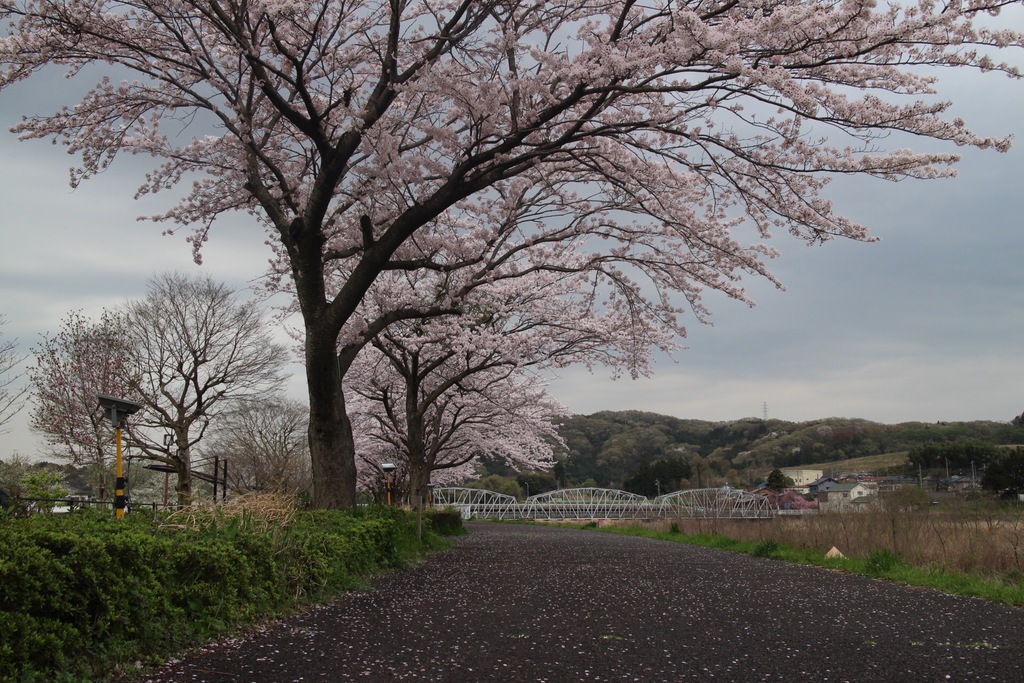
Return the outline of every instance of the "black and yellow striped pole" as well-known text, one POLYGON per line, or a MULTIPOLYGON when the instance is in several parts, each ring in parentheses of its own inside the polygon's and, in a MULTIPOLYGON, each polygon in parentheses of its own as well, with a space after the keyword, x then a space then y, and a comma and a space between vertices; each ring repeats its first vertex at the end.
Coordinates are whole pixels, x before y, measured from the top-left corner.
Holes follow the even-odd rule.
POLYGON ((392 463, 382 463, 380 466, 385 473, 386 477, 386 488, 387 504, 390 508, 392 504, 391 495, 391 475, 398 467, 392 463))
POLYGON ((124 515, 125 505, 126 501, 125 496, 125 479, 123 475, 122 458, 122 450, 121 427, 115 428, 116 448, 116 467, 115 500, 114 506, 116 518, 121 519, 124 515))
POLYGON ((126 498, 125 493, 125 480, 123 475, 122 458, 122 447, 121 432, 126 417, 135 413, 144 408, 141 404, 131 401, 102 394, 97 394, 99 406, 115 428, 116 452, 116 479, 114 504, 116 517, 121 520, 124 516, 126 498))

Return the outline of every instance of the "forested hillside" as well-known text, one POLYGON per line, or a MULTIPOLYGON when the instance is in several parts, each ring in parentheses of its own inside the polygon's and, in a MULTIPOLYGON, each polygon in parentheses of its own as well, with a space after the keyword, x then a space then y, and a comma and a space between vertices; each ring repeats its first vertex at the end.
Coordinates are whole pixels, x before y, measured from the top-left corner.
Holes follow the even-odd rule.
POLYGON ((622 411, 573 416, 561 422, 560 431, 568 449, 562 453, 558 477, 563 484, 616 487, 647 494, 672 490, 678 487, 757 483, 772 468, 798 466, 915 449, 927 444, 971 442, 1000 445, 1024 443, 1024 425, 1009 422, 907 423, 888 425, 860 419, 832 418, 798 423, 769 419, 747 418, 729 422, 708 422, 635 411, 622 411))

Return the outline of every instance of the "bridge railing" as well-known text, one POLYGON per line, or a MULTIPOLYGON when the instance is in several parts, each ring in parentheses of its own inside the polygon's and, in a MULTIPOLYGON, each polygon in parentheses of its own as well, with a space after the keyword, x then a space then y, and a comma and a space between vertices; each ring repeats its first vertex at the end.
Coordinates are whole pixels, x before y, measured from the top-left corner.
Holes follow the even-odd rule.
POLYGON ((563 489, 534 495, 521 502, 511 496, 481 489, 448 487, 433 489, 433 504, 439 507, 452 506, 461 510, 465 518, 512 520, 516 519, 543 520, 645 519, 686 517, 703 518, 768 518, 777 512, 765 497, 732 488, 702 489, 679 491, 661 496, 652 500, 639 495, 613 489, 589 488, 563 489))

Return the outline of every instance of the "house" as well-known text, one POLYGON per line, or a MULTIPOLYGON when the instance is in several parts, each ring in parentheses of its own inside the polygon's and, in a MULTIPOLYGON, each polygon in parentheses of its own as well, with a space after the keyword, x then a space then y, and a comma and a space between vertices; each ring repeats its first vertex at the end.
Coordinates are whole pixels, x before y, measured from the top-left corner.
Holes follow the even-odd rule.
POLYGON ((822 476, 808 484, 807 488, 809 493, 816 498, 822 493, 831 487, 839 483, 835 478, 828 476, 822 476))
POLYGON ((961 476, 957 475, 949 479, 949 489, 955 491, 967 491, 981 488, 974 476, 961 476))
POLYGON ((864 486, 868 496, 877 497, 879 494, 880 488, 879 481, 872 479, 861 479, 856 482, 864 486))
POLYGON ((818 498, 820 510, 839 510, 854 505, 860 506, 872 499, 877 499, 869 487, 859 482, 851 483, 835 483, 826 490, 819 492, 818 498))

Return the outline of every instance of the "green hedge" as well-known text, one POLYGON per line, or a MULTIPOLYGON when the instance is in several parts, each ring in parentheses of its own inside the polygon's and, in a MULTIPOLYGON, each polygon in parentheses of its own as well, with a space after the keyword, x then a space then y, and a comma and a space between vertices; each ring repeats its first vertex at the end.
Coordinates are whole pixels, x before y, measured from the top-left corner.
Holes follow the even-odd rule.
POLYGON ((447 536, 456 536, 468 534, 460 511, 450 507, 443 509, 435 509, 429 510, 425 513, 426 517, 430 524, 432 530, 439 534, 447 536))
MULTIPOLYGON (((187 646, 221 635, 236 625, 285 612, 293 606, 361 586, 372 574, 407 563, 424 548, 416 539, 415 518, 394 509, 370 513, 302 511, 289 524, 258 525, 241 518, 212 518, 195 528, 170 527, 143 515, 131 515, 118 522, 112 516, 86 512, 62 515, 41 515, 22 519, 0 514, 0 681, 96 680, 113 676, 135 662, 156 663, 187 646)), ((427 527, 426 547, 438 547, 441 542, 427 527)))

